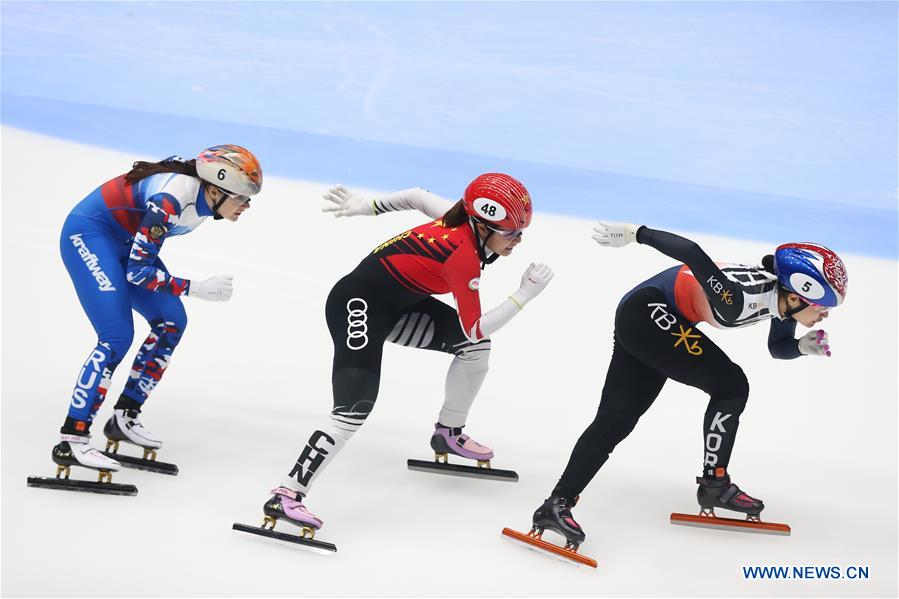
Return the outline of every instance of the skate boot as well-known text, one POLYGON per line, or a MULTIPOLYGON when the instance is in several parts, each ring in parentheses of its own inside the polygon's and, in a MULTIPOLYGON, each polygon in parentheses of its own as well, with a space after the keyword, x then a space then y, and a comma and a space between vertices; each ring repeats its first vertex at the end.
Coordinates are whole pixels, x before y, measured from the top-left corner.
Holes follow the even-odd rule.
POLYGON ((577 551, 579 546, 585 539, 585 534, 582 528, 574 519, 571 510, 577 503, 577 498, 572 502, 565 498, 556 496, 551 496, 536 510, 533 516, 533 525, 529 534, 540 539, 545 529, 550 529, 566 538, 565 550, 577 551))
POLYGON ((450 428, 437 423, 431 439, 430 444, 435 453, 436 460, 446 463, 449 453, 468 459, 476 460, 479 467, 490 468, 490 461, 494 456, 494 452, 488 447, 476 442, 467 435, 462 434, 462 427, 450 428))
POLYGON ((718 507, 746 514, 746 520, 752 522, 760 522, 760 514, 764 507, 763 502, 750 496, 739 489, 737 485, 731 483, 729 474, 722 470, 723 477, 697 477, 696 481, 699 485, 697 492, 697 499, 701 508, 701 516, 715 517, 714 509, 718 507))
POLYGON ((111 478, 111 473, 117 471, 121 466, 119 462, 106 456, 89 444, 89 436, 62 434, 60 443, 53 447, 51 455, 52 461, 57 464, 57 478, 64 474, 65 479, 69 478, 71 466, 78 466, 96 470, 100 473, 98 482, 109 482, 111 478))
POLYGON ((542 505, 533 514, 531 530, 526 534, 507 527, 502 529, 502 536, 523 543, 530 549, 549 554, 567 561, 593 568, 597 567, 596 559, 577 553, 578 548, 585 539, 585 533, 578 523, 573 518, 571 510, 577 502, 577 496, 572 502, 565 498, 553 495, 546 499, 542 505), (548 529, 561 535, 567 540, 564 546, 557 545, 542 538, 543 532, 548 529))
POLYGON ((496 469, 492 468, 490 460, 494 457, 494 452, 488 447, 476 442, 467 435, 462 434, 462 427, 451 428, 437 423, 429 444, 435 453, 433 462, 423 460, 411 459, 407 460, 407 465, 410 470, 415 470, 443 474, 512 482, 517 482, 518 476, 515 471, 496 469), (450 454, 477 461, 477 467, 451 463, 447 460, 450 454))
POLYGON ((262 527, 268 526, 269 530, 273 530, 276 523, 279 519, 283 519, 301 528, 301 537, 310 539, 314 538, 315 531, 322 527, 322 521, 310 512, 302 503, 304 496, 300 493, 285 487, 279 487, 272 490, 273 496, 263 505, 264 519, 262 527))
POLYGON ((282 486, 272 490, 273 496, 263 504, 264 519, 262 525, 257 527, 239 523, 234 523, 231 529, 243 532, 300 545, 308 549, 324 553, 335 553, 337 548, 334 544, 313 539, 316 531, 324 524, 301 503, 304 498, 303 494, 282 486), (274 530, 275 524, 280 520, 285 520, 291 524, 300 527, 300 534, 289 534, 274 530))
POLYGON ((738 531, 782 535, 791 535, 791 529, 788 524, 761 521, 760 514, 765 507, 762 501, 752 497, 740 490, 738 486, 732 483, 724 468, 716 468, 712 476, 696 477, 699 486, 697 490, 697 500, 700 506, 700 514, 671 513, 670 520, 672 524, 738 531), (724 517, 715 514, 715 507, 747 514, 744 520, 724 517))
POLYGON ((161 448, 163 443, 139 421, 140 410, 116 409, 105 425, 103 431, 108 440, 107 445, 107 451, 117 452, 120 441, 138 446, 144 449, 144 459, 156 459, 156 449, 161 448))
POLYGON ((174 475, 178 473, 178 467, 174 464, 157 461, 157 451, 163 444, 161 440, 147 429, 139 420, 140 411, 136 409, 115 409, 113 414, 105 424, 103 431, 108 440, 104 454, 119 461, 125 466, 150 471, 174 475), (139 458, 118 454, 121 441, 142 448, 143 456, 139 458))
POLYGON ((119 462, 106 456, 89 444, 90 435, 62 434, 59 443, 52 448, 51 459, 57 466, 55 478, 43 477, 28 477, 27 486, 34 487, 78 491, 118 495, 134 495, 138 492, 136 486, 112 483, 112 472, 118 471, 121 466, 119 462), (97 482, 74 479, 69 479, 72 465, 98 471, 98 478, 97 482))

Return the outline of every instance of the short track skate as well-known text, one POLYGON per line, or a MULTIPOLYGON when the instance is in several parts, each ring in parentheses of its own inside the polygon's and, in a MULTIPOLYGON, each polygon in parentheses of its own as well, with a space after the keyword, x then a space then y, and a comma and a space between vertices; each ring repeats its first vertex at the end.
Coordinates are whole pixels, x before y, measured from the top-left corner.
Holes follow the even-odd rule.
POLYGON ((531 530, 526 534, 507 528, 502 531, 503 536, 525 543, 531 549, 581 565, 596 568, 597 564, 595 560, 577 553, 579 547, 584 541, 586 536, 584 531, 574 518, 571 509, 576 505, 578 498, 570 499, 557 495, 551 495, 538 507, 533 516, 531 530), (565 546, 559 546, 541 539, 545 530, 549 530, 562 536, 566 541, 565 546))
POLYGON ((493 454, 492 450, 472 440, 461 432, 461 427, 451 428, 437 424, 430 444, 435 453, 434 461, 411 459, 407 460, 407 467, 411 470, 458 476, 513 482, 518 482, 518 475, 515 471, 496 469, 492 468, 491 461, 493 454), (476 462, 476 466, 448 463, 449 454, 476 462))
POLYGON ((105 455, 120 462, 122 466, 147 471, 172 475, 178 475, 179 469, 176 464, 158 461, 156 449, 137 446, 143 450, 143 457, 140 458, 119 453, 119 447, 121 440, 107 440, 106 449, 101 452, 105 455))
POLYGON ((563 547, 549 542, 542 539, 543 530, 533 529, 529 532, 525 534, 506 527, 502 531, 502 535, 507 538, 524 543, 530 549, 547 554, 553 557, 559 558, 569 563, 586 566, 592 568, 597 568, 597 561, 585 555, 578 554, 577 547, 563 547))
POLYGON ((700 511, 698 515, 678 513, 672 513, 669 520, 673 524, 736 531, 789 536, 792 530, 787 524, 763 522, 759 516, 764 508, 763 502, 750 496, 731 483, 729 475, 717 480, 697 478, 699 485, 697 496, 700 506, 700 511), (744 520, 716 516, 715 507, 747 514, 744 520))
POLYGON ((264 518, 262 524, 258 527, 237 523, 233 524, 232 529, 299 545, 316 552, 327 554, 337 552, 337 547, 333 544, 315 540, 314 535, 323 522, 314 516, 302 505, 303 495, 286 487, 278 487, 272 491, 273 495, 263 506, 264 518), (275 531, 274 527, 279 520, 284 520, 291 524, 300 528, 300 534, 291 534, 275 531))
MULTIPOLYGON (((108 420, 103 429, 104 434, 107 438, 106 449, 101 453, 117 461, 123 466, 147 471, 172 475, 177 475, 179 471, 178 465, 157 461, 157 450, 161 445, 161 441, 157 441, 154 445, 144 445, 134 440, 123 430, 123 426, 130 426, 134 423, 138 424, 134 430, 145 430, 136 419, 137 412, 124 411, 125 414, 130 414, 134 419, 127 418, 122 421, 126 424, 120 425, 119 420, 115 415, 108 420), (119 449, 121 442, 141 448, 143 454, 141 458, 120 454, 119 449)), ((134 437, 139 440, 143 437, 134 437)))
MULTIPOLYGON (((77 458, 73 455, 73 451, 67 442, 63 442, 53 448, 51 458, 57 466, 55 478, 45 477, 27 477, 27 486, 31 487, 112 495, 136 495, 138 491, 137 487, 131 484, 124 484, 112 483, 112 470, 101 467, 94 467, 80 463, 77 458), (69 478, 72 466, 82 467, 98 472, 98 481, 89 481, 69 478)), ((118 469, 118 465, 112 462, 111 466, 118 469)), ((94 454, 99 453, 93 450, 94 454)))
POLYGON ((238 523, 234 523, 231 529, 300 545, 319 553, 328 554, 335 553, 337 549, 336 545, 326 542, 314 540, 311 536, 304 536, 304 531, 299 534, 290 534, 274 530, 275 520, 265 516, 263 523, 259 527, 238 523))
POLYGON ((495 469, 491 467, 490 461, 478 462, 477 466, 448 463, 448 454, 435 454, 434 461, 407 459, 407 465, 409 470, 435 473, 440 474, 513 482, 517 482, 519 478, 517 472, 510 470, 495 469))

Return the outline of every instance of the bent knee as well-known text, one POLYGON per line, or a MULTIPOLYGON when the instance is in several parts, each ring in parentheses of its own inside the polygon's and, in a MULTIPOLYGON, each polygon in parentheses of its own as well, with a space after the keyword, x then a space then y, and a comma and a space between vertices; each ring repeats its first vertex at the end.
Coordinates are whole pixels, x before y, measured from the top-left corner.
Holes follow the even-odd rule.
POLYGON ((488 337, 478 342, 468 342, 461 344, 454 349, 454 353, 457 359, 466 363, 482 365, 485 369, 489 361, 491 350, 491 341, 488 337))
POLYGON ((742 409, 745 405, 748 399, 749 393, 749 382, 744 372, 741 367, 735 364, 731 364, 729 368, 719 375, 718 380, 710 393, 713 401, 727 401, 742 409))
POLYGON ((112 330, 105 330, 100 332, 98 336, 98 344, 104 345, 110 350, 111 354, 110 362, 118 363, 127 353, 131 346, 134 336, 134 332, 132 328, 119 327, 112 330))

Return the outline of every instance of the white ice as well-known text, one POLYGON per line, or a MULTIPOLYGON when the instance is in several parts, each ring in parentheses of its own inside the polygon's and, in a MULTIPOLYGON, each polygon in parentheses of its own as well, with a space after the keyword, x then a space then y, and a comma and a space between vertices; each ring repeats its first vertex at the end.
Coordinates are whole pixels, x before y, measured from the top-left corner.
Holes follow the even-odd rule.
MULTIPOLYGON (((70 208, 96 186, 140 158, 2 128, 2 595, 122 596, 126 595, 253 596, 610 596, 895 596, 897 567, 896 261, 846 255, 851 282, 847 301, 824 324, 832 339, 833 357, 775 361, 766 353, 767 326, 709 334, 747 372, 752 391, 730 467, 737 483, 766 502, 765 518, 793 526, 790 538, 671 526, 669 512, 696 510, 693 479, 700 466, 700 425, 707 399, 701 392, 672 382, 584 493, 575 513, 589 535, 581 551, 599 561, 599 571, 576 569, 500 539, 504 525, 526 531, 532 511, 551 490, 577 437, 594 415, 610 353, 614 307, 625 290, 672 263, 648 247, 601 249, 589 239, 591 222, 539 213, 516 254, 489 267, 482 280, 483 303, 489 309, 517 287, 520 274, 531 261, 546 261, 557 273, 549 288, 494 338, 491 370, 465 430, 497 451, 494 465, 518 470, 517 485, 408 472, 405 459, 431 457, 428 441, 441 401, 447 356, 387 345, 378 404, 367 423, 318 481, 307 503, 326 522, 318 537, 339 545, 332 557, 231 531, 232 522, 260 523, 262 502, 291 466, 313 425, 330 410, 331 342, 323 319, 326 294, 375 244, 425 219, 415 213, 336 220, 320 212, 321 194, 330 183, 271 179, 239 223, 209 222, 192 235, 167 242, 162 256, 173 273, 187 277, 235 274, 235 297, 223 305, 186 299, 190 322, 168 372, 144 411, 144 423, 166 440, 159 459, 179 463, 177 478, 125 469, 113 481, 138 484, 138 497, 111 497, 26 488, 26 476, 54 474, 50 456, 78 369, 96 340, 58 255, 59 230, 70 208), (868 565, 869 580, 744 581, 743 565, 868 565)), ((706 236, 694 236, 715 259, 753 262, 771 249, 759 243, 706 236)), ((107 419, 146 327, 137 314, 135 344, 118 371, 97 424, 107 419)), ((410 171, 408 185, 428 185, 410 171)))

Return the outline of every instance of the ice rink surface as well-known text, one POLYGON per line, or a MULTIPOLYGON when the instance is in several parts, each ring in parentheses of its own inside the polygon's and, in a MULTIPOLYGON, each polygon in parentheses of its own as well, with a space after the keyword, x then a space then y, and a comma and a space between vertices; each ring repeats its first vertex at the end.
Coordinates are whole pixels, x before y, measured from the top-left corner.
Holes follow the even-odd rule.
MULTIPOLYGON (((367 423, 318 481, 307 503, 326 523, 319 536, 338 545, 337 555, 325 556, 231 531, 232 522, 260 523, 262 502, 293 463, 312 426, 330 410, 330 339, 324 323, 324 301, 331 286, 379 242, 426 219, 414 213, 336 220, 319 212, 327 184, 272 178, 239 223, 209 222, 189 237, 167 241, 162 256, 173 273, 189 278, 234 273, 235 297, 222 305, 185 298, 190 321, 171 368, 144 411, 144 422, 166 440, 159 458, 181 466, 179 477, 125 470, 113 480, 139 485, 137 497, 109 497, 26 488, 27 475, 53 475, 49 457, 80 365, 96 340, 58 255, 59 229, 72 206, 106 178, 125 171, 139 157, 2 127, 2 592, 4 596, 462 596, 896 596, 897 570, 896 261, 844 254, 850 277, 848 300, 826 322, 834 357, 775 361, 766 352, 767 325, 709 335, 746 371, 752 390, 730 468, 737 483, 766 502, 765 518, 793 526, 790 538, 672 527, 669 512, 696 510, 694 477, 700 469, 700 424, 707 400, 702 393, 672 382, 581 497, 575 513, 589 536, 581 551, 600 562, 595 573, 540 556, 499 538, 503 526, 527 529, 531 513, 553 486, 578 435, 593 417, 611 350, 613 309, 624 292, 672 262, 646 246, 601 250, 589 237, 591 221, 539 213, 515 254, 487 268, 481 285, 483 305, 489 309, 517 288, 520 274, 532 260, 549 263, 557 273, 547 290, 493 338, 491 371, 472 412, 466 432, 496 449, 495 467, 515 468, 522 478, 517 485, 408 472, 404 460, 431 456, 428 441, 440 404, 448 357, 387 345, 378 404, 367 423), (868 580, 745 580, 740 567, 758 565, 868 566, 868 580)), ((755 263, 772 246, 696 234, 695 238, 715 259, 755 263)), ((119 369, 97 423, 106 421, 126 375, 135 348, 119 369)), ((137 317, 135 338, 142 339, 147 327, 137 317)))

